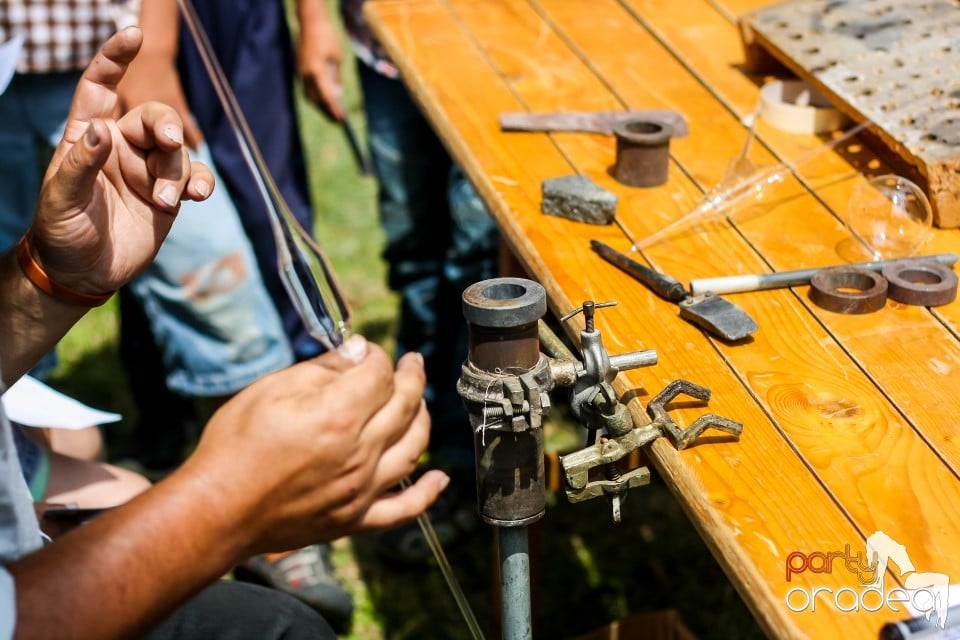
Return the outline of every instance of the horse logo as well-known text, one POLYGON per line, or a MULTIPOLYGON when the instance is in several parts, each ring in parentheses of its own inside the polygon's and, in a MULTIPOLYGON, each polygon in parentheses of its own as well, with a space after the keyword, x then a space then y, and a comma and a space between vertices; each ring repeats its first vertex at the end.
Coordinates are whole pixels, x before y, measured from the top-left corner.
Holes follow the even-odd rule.
POLYGON ((934 609, 937 614, 937 624, 941 629, 945 628, 948 605, 949 578, 946 574, 931 572, 917 572, 904 546, 883 532, 878 530, 868 537, 866 541, 867 558, 871 565, 877 563, 873 581, 868 586, 879 589, 883 593, 885 571, 890 560, 898 566, 904 587, 913 593, 915 598, 922 589, 933 601, 924 611, 924 617, 929 621, 934 609))

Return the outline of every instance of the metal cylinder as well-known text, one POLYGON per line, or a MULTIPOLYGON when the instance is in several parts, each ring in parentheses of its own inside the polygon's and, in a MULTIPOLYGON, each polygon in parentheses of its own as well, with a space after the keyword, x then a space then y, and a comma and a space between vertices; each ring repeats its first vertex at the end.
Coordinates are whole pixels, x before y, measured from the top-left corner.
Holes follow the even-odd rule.
POLYGON ((500 552, 502 635, 503 640, 528 640, 533 637, 532 630, 529 555, 527 532, 525 528, 506 529, 498 529, 498 540, 500 552))
POLYGON ((625 185, 639 187, 652 187, 662 185, 667 181, 669 165, 669 144, 673 129, 668 123, 652 120, 634 120, 615 126, 613 131, 616 138, 616 162, 614 168, 614 177, 625 185))
POLYGON ((532 280, 505 277, 482 281, 468 287, 463 294, 464 315, 468 325, 468 358, 473 365, 484 371, 492 373, 521 373, 531 369, 537 364, 540 355, 537 322, 546 312, 546 293, 542 286, 532 280))
POLYGON ((518 432, 482 430, 475 432, 476 470, 479 507, 481 518, 488 524, 501 527, 518 527, 528 525, 540 520, 544 516, 546 502, 543 429, 536 429, 518 432))
POLYGON ((463 295, 463 307, 468 326, 468 364, 486 376, 488 388, 497 388, 496 397, 484 398, 483 402, 472 406, 468 405, 474 436, 479 509, 482 519, 489 524, 507 527, 522 526, 541 519, 545 511, 544 438, 542 428, 529 428, 517 414, 522 413, 522 405, 506 404, 515 409, 514 418, 504 417, 503 394, 498 383, 526 374, 540 363, 538 321, 546 312, 546 291, 538 283, 522 278, 496 278, 477 283, 467 288, 463 295), (498 428, 487 429, 486 424, 495 420, 498 428))

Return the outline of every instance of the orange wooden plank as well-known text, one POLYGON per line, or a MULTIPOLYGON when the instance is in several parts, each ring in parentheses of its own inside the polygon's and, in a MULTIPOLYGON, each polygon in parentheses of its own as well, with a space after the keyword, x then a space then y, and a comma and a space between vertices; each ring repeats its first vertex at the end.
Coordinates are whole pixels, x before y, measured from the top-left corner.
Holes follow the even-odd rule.
MULTIPOLYGON (((960 409, 960 399, 945 381, 960 362, 960 345, 943 325, 943 320, 956 331, 960 317, 960 301, 937 309, 934 316, 921 309, 891 302, 885 312, 865 318, 839 315, 811 308, 845 347, 956 472, 960 467, 960 444, 953 438, 955 417, 960 409)), ((683 62, 728 106, 754 103, 758 96, 754 86, 751 95, 743 92, 752 85, 729 80, 730 73, 722 68, 738 68, 737 59, 741 52, 736 41, 736 30, 718 15, 710 19, 707 2, 690 2, 681 10, 666 0, 629 0, 636 12, 648 17, 644 19, 659 39, 680 56, 683 62), (706 42, 697 38, 684 23, 684 17, 691 9, 699 16, 698 23, 710 23, 709 32, 717 36, 725 26, 728 36, 706 42), (721 66, 711 66, 702 62, 709 58, 726 61, 721 66)), ((843 220, 853 189, 863 180, 848 163, 846 153, 826 152, 806 166, 806 171, 819 176, 817 194, 843 220)), ((796 262, 797 252, 783 246, 784 228, 781 218, 762 215, 740 226, 747 237, 773 265, 786 269, 807 266, 796 262)), ((825 242, 810 238, 800 258, 815 264, 843 263, 853 239, 845 234, 825 242)), ((758 126, 758 138, 782 158, 796 152, 797 141, 815 137, 784 134, 764 125, 758 126)), ((960 231, 939 229, 924 252, 960 251, 960 231)), ((891 171, 879 161, 867 170, 874 175, 891 171)), ((857 151, 856 140, 841 151, 857 151)), ((790 238, 799 241, 803 237, 791 233, 790 238)), ((815 233, 820 227, 810 224, 815 233)))
MULTIPOLYGON (((748 595, 769 631, 798 636, 801 628, 822 630, 825 636, 876 633, 876 624, 859 617, 840 620, 825 614, 795 621, 774 605, 783 592, 783 552, 791 544, 830 545, 861 540, 870 525, 902 521, 928 480, 954 498, 955 491, 931 462, 930 453, 834 344, 820 344, 826 337, 796 299, 786 292, 750 297, 750 309, 785 321, 743 356, 721 346, 720 351, 737 366, 742 378, 756 385, 764 405, 782 413, 792 444, 770 425, 758 408, 744 401, 743 389, 702 335, 672 318, 676 311, 584 253, 585 240, 593 235, 614 241, 616 233, 543 217, 538 213, 540 180, 574 170, 556 158, 570 159, 577 169, 616 190, 604 173, 612 154, 610 140, 591 136, 554 136, 555 149, 537 134, 501 134, 495 128, 495 114, 521 105, 600 109, 620 102, 573 62, 578 57, 565 53, 548 27, 520 3, 455 3, 456 16, 438 2, 377 3, 373 16, 383 39, 394 52, 408 82, 494 209, 518 253, 549 289, 554 305, 564 312, 582 297, 608 293, 621 299, 621 308, 600 318, 614 352, 651 345, 660 350, 662 366, 630 376, 631 386, 654 391, 676 373, 715 388, 714 410, 731 416, 730 409, 742 411, 749 432, 740 443, 703 446, 678 454, 662 441, 652 448, 660 469, 674 481, 685 505, 748 595), (838 485, 849 483, 846 493, 862 530, 853 529, 795 457, 792 447, 802 447, 812 468, 838 485), (906 473, 899 502, 877 506, 858 504, 900 481, 899 471, 906 473), (869 400, 862 414, 833 415, 846 397, 869 400), (487 29, 485 38, 503 43, 481 52, 470 39, 487 29), (796 521, 776 521, 784 503, 792 504, 796 521), (798 362, 814 373, 807 382, 791 368, 798 362), (654 319, 648 326, 636 326, 638 317, 654 319), (882 464, 891 458, 893 472, 882 464), (861 428, 862 417, 874 420, 861 428), (929 477, 917 468, 931 468, 929 477)), ((611 62, 615 53, 624 73, 648 93, 630 106, 673 106, 674 97, 660 85, 652 92, 643 71, 671 62, 658 48, 639 44, 637 34, 625 27, 622 41, 610 38, 610 13, 591 23, 599 3, 579 15, 583 30, 604 35, 611 62)), ((714 133, 710 144, 692 137, 679 143, 675 156, 707 185, 723 150, 740 148, 728 112, 698 106, 697 123, 714 133)), ((710 268, 763 266, 751 249, 721 225, 711 237, 723 252, 695 238, 676 256, 654 251, 659 263, 690 272, 691 255, 711 261, 710 268)), ((629 199, 624 216, 641 228, 656 228, 657 218, 677 213, 667 189, 637 194, 620 189, 629 199)), ((843 231, 822 207, 814 212, 819 236, 843 231)), ((955 528, 933 519, 929 524, 937 532, 930 554, 954 551, 936 546, 955 528)), ((663 72, 669 90, 684 91, 683 73, 663 72)), ((670 183, 684 180, 674 171, 670 183)))

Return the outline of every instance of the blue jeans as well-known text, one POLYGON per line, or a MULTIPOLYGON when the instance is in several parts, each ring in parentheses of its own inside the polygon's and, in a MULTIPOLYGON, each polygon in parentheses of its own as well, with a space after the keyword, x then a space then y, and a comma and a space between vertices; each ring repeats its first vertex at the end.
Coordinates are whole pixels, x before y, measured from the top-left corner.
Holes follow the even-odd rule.
MULTIPOLYGON (((292 364, 293 356, 278 314, 267 293, 237 212, 226 190, 220 187, 203 203, 184 202, 176 221, 152 264, 128 286, 143 308, 167 373, 166 382, 169 389, 188 396, 221 396, 236 393, 263 375, 292 364)), ((207 146, 202 145, 191 157, 213 167, 207 146)))
POLYGON ((371 156, 379 184, 379 213, 386 236, 385 258, 388 263, 390 287, 402 295, 397 342, 398 353, 414 350, 424 354, 428 381, 427 400, 433 421, 430 450, 456 466, 472 465, 472 438, 467 416, 455 387, 467 349, 466 332, 461 297, 465 287, 496 274, 498 242, 497 228, 476 191, 450 157, 400 81, 386 78, 359 62, 358 69, 368 127, 371 156))
MULTIPOLYGON (((313 217, 294 96, 295 61, 283 3, 258 0, 194 0, 194 7, 209 36, 213 49, 230 83, 268 168, 289 209, 304 229, 313 231, 313 217)), ((235 203, 245 230, 251 242, 265 284, 279 313, 297 361, 313 357, 322 351, 322 345, 310 336, 290 299, 277 271, 278 255, 268 212, 236 139, 236 134, 222 108, 188 29, 181 24, 179 69, 183 86, 191 110, 206 138, 226 189, 235 203)))

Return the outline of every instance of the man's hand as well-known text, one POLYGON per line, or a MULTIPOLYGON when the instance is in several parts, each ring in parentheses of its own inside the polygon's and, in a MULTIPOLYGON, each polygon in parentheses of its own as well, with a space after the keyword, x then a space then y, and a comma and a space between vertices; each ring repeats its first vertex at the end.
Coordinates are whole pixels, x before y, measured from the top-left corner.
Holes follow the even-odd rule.
POLYGON ((185 143, 193 150, 203 141, 203 136, 189 108, 177 65, 180 30, 180 16, 177 3, 170 0, 141 0, 140 5, 140 26, 143 32, 143 43, 137 57, 129 66, 128 70, 118 88, 120 104, 123 112, 143 103, 155 101, 171 106, 176 110, 182 120, 185 143))
POLYGON ((323 0, 298 0, 297 7, 300 24, 300 41, 298 49, 298 71, 302 81, 306 98, 323 111, 331 119, 338 122, 345 120, 345 113, 342 102, 343 86, 341 77, 342 49, 339 36, 323 0))
POLYGON ((259 380, 219 409, 205 428, 199 447, 182 470, 208 487, 213 484, 225 511, 242 515, 251 553, 295 548, 365 530, 385 528, 409 521, 429 507, 449 480, 439 471, 428 472, 413 486, 399 493, 390 492, 413 471, 428 442, 430 422, 423 400, 425 378, 422 359, 417 353, 404 356, 394 368, 386 352, 356 336, 340 349, 259 380))
POLYGON ((204 200, 213 189, 213 174, 203 165, 190 163, 183 142, 183 125, 175 110, 155 102, 132 109, 118 121, 113 120, 119 109, 117 86, 140 47, 142 36, 137 27, 121 31, 107 42, 85 72, 76 91, 64 135, 45 176, 36 217, 31 232, 35 256, 51 278, 68 287, 84 293, 99 294, 114 290, 137 275, 154 257, 175 218, 182 199, 204 200))

